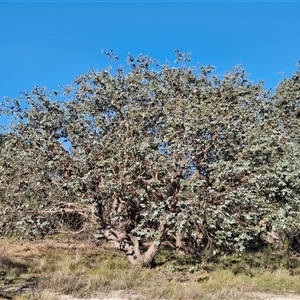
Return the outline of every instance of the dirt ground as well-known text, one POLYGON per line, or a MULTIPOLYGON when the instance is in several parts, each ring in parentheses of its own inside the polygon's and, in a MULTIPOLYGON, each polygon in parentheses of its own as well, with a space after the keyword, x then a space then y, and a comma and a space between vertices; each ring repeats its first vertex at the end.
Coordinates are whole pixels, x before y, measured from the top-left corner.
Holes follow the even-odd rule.
POLYGON ((271 300, 300 300, 300 295, 294 295, 289 293, 281 295, 277 295, 266 293, 256 293, 252 295, 258 297, 258 299, 271 300))
MULTIPOLYGON (((277 295, 269 293, 252 293, 247 295, 248 296, 252 297, 253 295, 253 299, 262 300, 300 300, 300 295, 294 295, 289 293, 281 295, 277 295)), ((88 300, 127 300, 142 299, 142 295, 133 294, 125 295, 124 292, 116 291, 104 296, 95 298, 85 299, 88 300)), ((76 298, 66 295, 60 295, 58 300, 83 300, 79 298, 76 298)))
MULTIPOLYGON (((91 298, 86 300, 129 300, 142 299, 142 295, 135 294, 133 293, 129 293, 124 291, 114 291, 107 295, 100 296, 96 298, 91 298), (126 294, 126 292, 127 293, 127 297, 126 294)), ((83 299, 76 298, 66 295, 60 295, 60 296, 59 300, 81 300, 83 299)))

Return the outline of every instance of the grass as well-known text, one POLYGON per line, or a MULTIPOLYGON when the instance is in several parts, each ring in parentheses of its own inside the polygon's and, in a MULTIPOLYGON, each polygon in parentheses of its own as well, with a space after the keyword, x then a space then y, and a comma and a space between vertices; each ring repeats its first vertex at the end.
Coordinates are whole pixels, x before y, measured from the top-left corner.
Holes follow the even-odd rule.
POLYGON ((82 299, 92 295, 107 294, 112 291, 122 291, 133 294, 131 299, 256 299, 250 294, 257 292, 267 292, 278 293, 291 292, 300 294, 300 259, 295 257, 288 257, 284 253, 268 251, 258 254, 250 254, 243 256, 228 255, 212 257, 204 260, 187 255, 179 255, 166 249, 162 249, 156 259, 155 267, 151 269, 138 269, 131 266, 124 256, 122 252, 112 249, 105 244, 99 247, 91 243, 68 242, 64 243, 54 240, 46 240, 39 242, 20 244, 14 240, 0 241, 0 299, 33 300, 37 299, 48 300, 58 299, 58 294, 72 295, 82 299))

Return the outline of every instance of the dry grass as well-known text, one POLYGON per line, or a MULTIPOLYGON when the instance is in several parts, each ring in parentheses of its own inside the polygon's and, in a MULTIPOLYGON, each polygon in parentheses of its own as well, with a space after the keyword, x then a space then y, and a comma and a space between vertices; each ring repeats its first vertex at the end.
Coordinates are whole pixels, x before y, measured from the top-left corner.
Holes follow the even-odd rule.
POLYGON ((58 299, 58 294, 72 295, 80 298, 107 294, 112 291, 121 290, 132 294, 132 299, 161 299, 256 299, 250 294, 256 292, 272 292, 276 293, 291 292, 300 294, 300 260, 296 258, 289 258, 280 253, 269 252, 258 255, 249 255, 244 257, 228 256, 222 256, 204 261, 187 256, 170 255, 170 251, 161 251, 156 261, 156 266, 152 269, 136 269, 129 264, 122 253, 105 245, 98 247, 90 243, 84 243, 74 242, 64 243, 54 240, 45 240, 40 242, 19 244, 15 241, 1 241, 0 248, 0 299, 33 300, 37 299, 48 300, 58 299))

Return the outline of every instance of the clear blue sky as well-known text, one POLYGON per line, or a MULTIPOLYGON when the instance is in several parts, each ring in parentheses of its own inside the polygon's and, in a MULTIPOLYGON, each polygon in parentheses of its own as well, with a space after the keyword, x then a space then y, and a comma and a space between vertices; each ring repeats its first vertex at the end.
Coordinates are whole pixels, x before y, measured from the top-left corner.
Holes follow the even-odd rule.
POLYGON ((101 53, 101 49, 112 50, 120 57, 119 63, 124 65, 128 51, 135 56, 141 53, 157 59, 163 64, 167 58, 171 61, 175 60, 174 48, 184 52, 192 52, 192 61, 195 65, 199 62, 204 65, 213 63, 217 68, 215 72, 221 75, 237 64, 242 63, 253 81, 266 80, 266 88, 275 87, 282 77, 278 72, 283 71, 288 78, 296 69, 296 61, 300 59, 300 2, 169 2, 126 2, 122 1, 116 2, 42 2, 0 2, 0 101, 5 96, 12 98, 18 97, 20 92, 26 90, 30 91, 35 85, 46 86, 50 89, 58 89, 58 85, 69 85, 78 75, 88 72, 91 67, 101 70, 109 65, 109 60, 101 53))

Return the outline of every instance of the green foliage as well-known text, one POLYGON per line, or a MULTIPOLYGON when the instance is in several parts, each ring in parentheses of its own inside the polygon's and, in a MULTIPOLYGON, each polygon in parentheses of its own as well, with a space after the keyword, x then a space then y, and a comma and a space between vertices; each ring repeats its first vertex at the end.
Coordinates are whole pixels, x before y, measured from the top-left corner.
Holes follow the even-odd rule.
MULTIPOLYGON (((240 252, 267 244, 294 245, 294 250, 299 251, 299 191, 300 185, 299 116, 300 73, 296 72, 292 78, 282 80, 273 96, 264 90, 262 83, 252 84, 242 66, 237 66, 220 78, 213 74, 214 66, 200 66, 199 71, 183 64, 179 67, 172 67, 167 63, 162 65, 146 56, 133 57, 128 55, 129 70, 122 66, 113 73, 110 69, 102 71, 93 70, 87 74, 79 76, 71 86, 67 86, 62 93, 35 87, 31 93, 26 92, 18 99, 6 100, 1 111, 14 119, 9 129, 1 138, 0 169, 0 226, 2 235, 21 234, 25 236, 45 235, 64 229, 79 231, 92 226, 100 226, 100 237, 105 230, 118 229, 142 242, 181 241, 181 246, 199 253, 208 247, 214 251, 235 251, 240 252)), ((177 62, 190 62, 190 57, 177 51, 177 62)))

